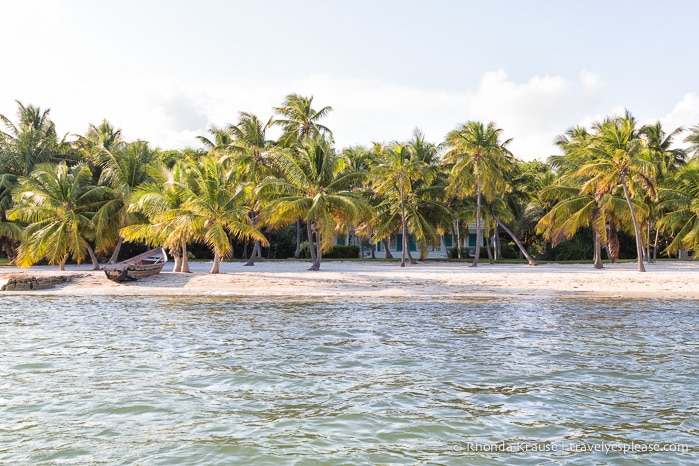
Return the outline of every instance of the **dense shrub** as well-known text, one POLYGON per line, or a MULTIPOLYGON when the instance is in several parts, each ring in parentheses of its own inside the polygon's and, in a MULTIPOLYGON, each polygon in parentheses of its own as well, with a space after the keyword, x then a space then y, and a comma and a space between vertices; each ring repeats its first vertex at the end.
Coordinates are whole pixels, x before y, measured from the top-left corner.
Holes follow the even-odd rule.
POLYGON ((520 259, 520 253, 519 249, 514 242, 510 242, 506 243, 502 242, 500 246, 500 249, 502 256, 501 258, 506 259, 520 259))
POLYGON ((340 245, 336 245, 328 252, 323 255, 324 258, 347 259, 345 258, 359 258, 360 252, 359 246, 353 245, 342 246, 340 245))
MULTIPOLYGON (((572 238, 559 244, 554 248, 548 249, 544 255, 545 260, 556 261, 563 261, 567 260, 576 261, 591 261, 594 256, 593 236, 591 228, 585 228, 579 230, 572 238)), ((636 259, 636 249, 635 240, 633 236, 623 231, 619 231, 620 253, 620 259, 636 259)), ((607 261, 609 257, 604 244, 602 246, 602 259, 607 261)))
MULTIPOLYGON (((458 258, 457 252, 457 247, 453 247, 448 249, 448 257, 452 259, 458 258)), ((462 258, 467 259, 473 258, 473 256, 470 252, 469 248, 462 248, 462 258)), ((479 258, 486 258, 488 257, 486 248, 484 246, 480 248, 480 254, 479 258)))
POLYGON ((564 241, 553 248, 548 249, 545 253, 544 258, 550 261, 567 261, 565 260, 581 261, 592 260, 594 256, 592 230, 587 228, 578 231, 573 237, 568 240, 564 241))

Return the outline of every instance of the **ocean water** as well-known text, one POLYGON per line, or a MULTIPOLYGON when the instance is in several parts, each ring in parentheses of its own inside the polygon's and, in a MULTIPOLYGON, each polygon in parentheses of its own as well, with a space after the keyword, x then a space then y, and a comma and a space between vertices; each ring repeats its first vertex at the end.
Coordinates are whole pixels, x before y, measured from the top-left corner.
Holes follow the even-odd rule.
POLYGON ((699 302, 522 299, 489 300, 283 300, 140 297, 63 297, 5 296, 0 303, 0 464, 133 464, 137 465, 324 464, 548 464, 611 465, 699 464, 699 302))

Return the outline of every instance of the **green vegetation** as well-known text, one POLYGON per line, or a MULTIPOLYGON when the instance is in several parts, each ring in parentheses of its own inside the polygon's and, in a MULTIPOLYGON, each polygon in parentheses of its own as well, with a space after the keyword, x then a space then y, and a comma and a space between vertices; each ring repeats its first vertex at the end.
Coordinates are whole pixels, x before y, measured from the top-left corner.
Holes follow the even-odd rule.
POLYGON ((313 98, 290 93, 267 121, 251 113, 241 112, 236 121, 197 138, 204 148, 179 150, 153 148, 145 141, 125 141, 121 131, 106 120, 89 126, 84 134, 60 138, 47 110, 18 102, 16 119, 0 116, 0 253, 22 267, 43 261, 63 267, 67 261, 112 261, 150 245, 163 245, 175 259, 175 271, 189 272, 190 248, 198 258, 214 258, 211 273, 218 273, 220 261, 238 256, 252 266, 257 258, 278 259, 310 255, 312 270, 320 270, 322 258, 358 258, 375 252, 369 244, 382 244, 387 258, 392 258, 387 244, 400 242, 401 266, 413 262, 411 244, 425 260, 430 246, 439 247, 445 234, 456 239, 449 251, 450 258, 467 258, 468 249, 455 247, 472 233, 483 246, 470 265, 477 266, 480 259, 534 262, 538 260, 592 260, 595 267, 603 267, 603 260, 636 259, 639 271, 645 271, 644 261, 699 248, 699 123, 685 132, 686 151, 675 145, 683 131, 680 127, 668 132, 659 124, 640 126, 630 112, 572 129, 554 141, 561 153, 542 161, 522 162, 510 152, 503 131, 492 122, 468 121, 447 134, 441 144, 428 142, 417 128, 409 140, 336 149, 331 129, 322 124, 332 107, 314 108, 313 98), (280 127, 281 135, 274 141, 267 136, 269 128, 280 127), (361 245, 338 246, 351 236, 361 245))

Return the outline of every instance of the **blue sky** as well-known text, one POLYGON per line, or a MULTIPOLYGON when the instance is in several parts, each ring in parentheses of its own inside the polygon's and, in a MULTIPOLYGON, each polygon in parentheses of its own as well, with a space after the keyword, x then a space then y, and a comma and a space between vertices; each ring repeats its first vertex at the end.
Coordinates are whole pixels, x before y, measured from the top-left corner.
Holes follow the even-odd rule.
POLYGON ((199 147, 194 136, 205 134, 208 128, 235 122, 239 111, 254 112, 265 121, 287 93, 313 94, 316 107, 330 105, 335 109, 325 122, 332 129, 338 146, 407 139, 417 126, 434 142, 441 142, 448 131, 468 120, 494 121, 513 142, 510 147, 518 159, 543 159, 556 151, 551 141, 569 128, 629 109, 641 123, 659 120, 669 129, 699 124, 699 75, 695 55, 699 1, 439 1, 214 1, 0 0, 4 66, 0 78, 0 113, 14 119, 16 100, 50 109, 61 133, 80 133, 105 118, 122 129, 127 140, 142 138, 161 148, 199 147))

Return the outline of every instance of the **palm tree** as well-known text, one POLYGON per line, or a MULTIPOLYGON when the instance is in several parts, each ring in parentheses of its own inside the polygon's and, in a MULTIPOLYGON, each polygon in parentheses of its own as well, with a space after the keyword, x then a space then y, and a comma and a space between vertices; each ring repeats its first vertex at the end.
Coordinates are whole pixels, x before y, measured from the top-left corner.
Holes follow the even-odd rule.
POLYGON ((625 198, 609 193, 591 193, 581 192, 579 184, 564 184, 571 179, 561 178, 558 183, 544 188, 540 194, 540 198, 544 201, 558 201, 537 223, 537 232, 554 246, 564 240, 572 238, 580 228, 591 227, 593 232, 594 240, 594 254, 593 263, 595 268, 603 268, 601 253, 601 244, 606 243, 613 263, 618 256, 618 239, 616 245, 611 237, 613 233, 607 232, 605 226, 610 226, 612 231, 616 231, 616 224, 620 225, 625 229, 632 227, 632 224, 625 198))
POLYGON ((699 165, 695 160, 680 169, 666 182, 666 186, 660 188, 660 209, 666 212, 658 224, 660 228, 672 235, 673 239, 664 251, 668 253, 676 253, 679 249, 688 250, 696 250, 699 245, 699 165))
MULTIPOLYGON (((657 172, 657 185, 662 187, 665 183, 665 179, 671 177, 680 167, 686 163, 687 152, 681 148, 673 148, 673 139, 683 131, 681 127, 676 129, 668 134, 664 130, 660 122, 650 125, 644 125, 638 132, 643 139, 650 158, 656 166, 657 172)), ((647 224, 647 238, 646 256, 649 263, 651 260, 651 245, 650 241, 651 235, 651 223, 656 224, 656 231, 653 252, 654 260, 657 253, 657 248, 660 230, 657 226, 658 218, 657 199, 646 198, 648 207, 650 214, 647 224)))
POLYGON ((6 132, 0 130, 0 161, 4 173, 10 173, 16 176, 28 176, 32 171, 35 165, 43 163, 56 162, 64 158, 62 153, 61 142, 58 138, 55 125, 49 117, 50 110, 43 111, 38 107, 30 105, 26 106, 17 100, 19 108, 17 113, 18 125, 13 124, 11 120, 3 115, 0 115, 0 119, 7 128, 6 132))
POLYGON ((28 223, 23 240, 18 250, 17 263, 23 267, 27 267, 45 258, 51 264, 59 264, 61 271, 65 270, 66 262, 70 256, 79 263, 88 253, 95 269, 99 268, 95 254, 89 243, 95 236, 95 227, 92 218, 100 206, 105 193, 105 188, 91 185, 92 174, 87 166, 68 167, 64 161, 57 165, 49 164, 38 164, 29 176, 21 178, 19 184, 14 193, 16 200, 14 208, 9 211, 9 219, 28 223))
MULTIPOLYGON (((290 94, 285 97, 281 107, 275 107, 274 111, 278 118, 270 120, 270 125, 282 126, 283 133, 277 141, 277 145, 298 150, 298 146, 307 139, 320 137, 331 138, 332 134, 330 129, 318 122, 325 117, 333 110, 328 106, 315 110, 312 106, 314 96, 306 97, 295 94, 290 94)), ((301 252, 301 218, 296 220, 296 246, 294 257, 299 259, 301 252)))
POLYGON ((684 142, 689 143, 689 147, 687 149, 687 153, 692 155, 693 158, 696 158, 699 154, 699 123, 689 129, 690 133, 684 140, 684 142))
POLYGON ((441 171, 438 165, 426 163, 424 159, 431 160, 425 149, 426 143, 416 138, 409 142, 402 144, 395 143, 387 146, 379 146, 383 159, 382 163, 374 167, 371 173, 372 184, 374 195, 380 202, 377 207, 377 219, 374 234, 375 240, 381 240, 400 228, 402 237, 401 258, 401 267, 405 266, 406 253, 411 263, 415 263, 410 254, 408 236, 412 236, 419 245, 422 259, 426 258, 428 243, 439 247, 440 233, 451 226, 451 214, 443 201, 444 183, 437 183, 441 171))
POLYGON ((424 177, 426 164, 418 160, 412 158, 410 148, 404 144, 396 144, 383 147, 382 154, 385 161, 372 170, 373 187, 378 196, 389 195, 387 199, 388 205, 378 210, 388 213, 388 218, 375 234, 376 238, 380 239, 393 231, 393 219, 399 217, 402 236, 401 261, 400 266, 405 267, 406 254, 409 250, 408 231, 408 219, 406 211, 406 198, 412 195, 413 181, 424 177), (389 207, 394 204, 390 197, 397 197, 399 208, 398 213, 389 207))
POLYGON ((322 253, 332 247, 335 238, 336 226, 356 222, 360 219, 369 215, 370 205, 358 194, 348 189, 364 177, 363 173, 345 171, 346 159, 338 155, 333 148, 331 142, 325 138, 307 138, 298 147, 297 151, 282 148, 277 151, 276 164, 282 177, 268 178, 262 185, 262 192, 270 201, 261 214, 268 224, 279 226, 288 225, 300 218, 306 222, 312 263, 310 270, 320 270, 322 253))
POLYGON ((198 136, 196 137, 205 147, 208 152, 212 155, 221 155, 225 153, 228 146, 233 142, 233 138, 227 130, 213 127, 209 129, 209 131, 213 137, 213 140, 203 136, 198 136))
POLYGON ((152 246, 162 245, 170 250, 170 254, 175 260, 173 272, 190 273, 187 254, 187 243, 195 237, 195 220, 194 215, 183 207, 184 199, 186 192, 184 171, 185 167, 184 162, 178 162, 171 170, 164 167, 150 167, 150 181, 142 184, 133 192, 129 210, 142 213, 147 220, 143 223, 129 225, 121 229, 121 235, 127 241, 139 241, 152 246))
POLYGON ((132 224, 144 223, 139 213, 129 209, 133 192, 139 185, 149 181, 148 168, 156 156, 145 141, 136 141, 126 144, 117 146, 113 152, 105 148, 101 149, 100 164, 102 170, 99 182, 101 185, 109 187, 110 198, 100 209, 96 216, 95 221, 97 229, 97 250, 105 252, 114 247, 113 252, 109 260, 110 264, 116 262, 124 239, 120 233, 120 229, 132 224))
POLYGON ((18 100, 17 125, 4 115, 0 115, 0 119, 6 128, 6 131, 0 131, 0 220, 5 221, 5 212, 9 209, 12 202, 11 191, 17 184, 18 177, 28 176, 37 164, 55 162, 66 159, 66 145, 63 140, 59 141, 54 123, 49 117, 50 110, 42 110, 38 107, 23 104, 18 100))
MULTIPOLYGON (((609 190, 599 190, 593 193, 581 193, 581 186, 590 178, 577 174, 578 168, 592 159, 590 147, 593 136, 585 128, 577 126, 555 140, 555 144, 562 150, 563 155, 549 157, 549 164, 560 174, 555 183, 542 190, 539 197, 548 203, 557 202, 537 223, 537 231, 555 247, 557 243, 570 238, 582 227, 591 227, 593 235, 593 266, 598 269, 603 268, 601 244, 609 240, 606 227, 608 223, 606 215, 608 210, 600 207, 610 193, 609 190)), ((608 249, 614 261, 613 251, 618 251, 618 246, 608 245, 608 249)))
POLYGON ((195 163, 189 163, 187 167, 186 181, 183 185, 185 201, 181 209, 190 213, 195 238, 207 244, 215 255, 210 273, 214 274, 219 273, 221 259, 230 256, 232 249, 229 235, 242 239, 251 239, 259 241, 266 246, 269 242, 255 226, 250 217, 250 200, 253 186, 249 183, 234 183, 222 160, 212 156, 207 156, 195 163))
MULTIPOLYGON (((241 112, 237 124, 233 125, 228 125, 227 130, 231 140, 224 148, 228 156, 224 159, 230 163, 231 169, 239 181, 251 184, 252 190, 250 200, 251 204, 250 209, 253 225, 257 226, 259 221, 258 217, 261 206, 257 191, 263 179, 271 174, 272 162, 269 152, 272 147, 272 142, 266 138, 266 131, 271 123, 263 124, 255 114, 241 112)), ((261 255, 260 241, 255 239, 252 252, 245 266, 253 266, 257 255, 261 255)))
POLYGON ((12 191, 18 184, 19 177, 27 177, 38 164, 51 162, 56 163, 62 160, 74 162, 75 158, 69 144, 65 143, 65 138, 59 140, 54 122, 49 118, 50 110, 42 110, 38 107, 23 104, 16 100, 18 105, 17 118, 16 124, 4 115, 0 115, 0 120, 5 127, 5 131, 0 131, 0 245, 9 258, 14 258, 16 254, 17 242, 18 226, 7 222, 6 213, 12 206, 12 191))
POLYGON ((297 94, 288 94, 280 107, 275 107, 274 110, 280 117, 272 122, 272 124, 282 126, 283 130, 283 134, 280 138, 281 145, 288 147, 295 140, 301 142, 310 137, 326 136, 332 136, 332 131, 318 122, 327 116, 333 109, 329 105, 318 110, 312 108, 313 96, 308 97, 304 97, 297 94))
POLYGON ((580 167, 576 173, 581 176, 590 176, 589 180, 584 183, 581 192, 592 193, 602 191, 608 192, 620 185, 624 194, 633 224, 636 240, 638 259, 638 271, 645 272, 643 262, 643 237, 639 225, 638 217, 631 196, 639 190, 636 183, 643 187, 651 198, 655 198, 655 177, 657 173, 657 168, 651 161, 643 157, 645 146, 636 129, 636 123, 631 114, 627 111, 624 117, 609 119, 596 123, 593 127, 595 131, 594 140, 590 148, 592 159, 580 167))
POLYGON ((491 122, 486 125, 477 121, 469 121, 458 128, 448 133, 446 139, 446 144, 448 148, 443 160, 451 167, 450 174, 450 191, 462 195, 476 195, 476 227, 477 231, 476 252, 472 266, 478 266, 479 248, 482 242, 482 228, 481 224, 482 196, 488 202, 492 201, 497 193, 505 190, 506 186, 505 173, 512 169, 514 163, 514 159, 506 147, 510 140, 500 141, 502 130, 498 128, 491 122))
POLYGON ((125 142, 122 138, 122 130, 114 127, 110 122, 105 119, 98 125, 90 124, 85 135, 76 135, 78 138, 76 144, 83 153, 84 158, 90 163, 90 167, 94 175, 98 180, 101 173, 101 168, 105 161, 105 154, 115 152, 123 147, 125 142))

